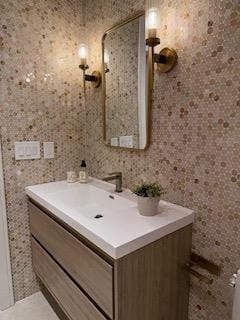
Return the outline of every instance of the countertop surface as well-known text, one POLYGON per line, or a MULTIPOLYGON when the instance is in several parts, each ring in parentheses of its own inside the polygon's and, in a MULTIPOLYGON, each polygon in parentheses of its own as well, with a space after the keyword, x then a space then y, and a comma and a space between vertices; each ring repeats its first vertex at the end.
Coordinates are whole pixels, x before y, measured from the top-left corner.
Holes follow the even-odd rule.
POLYGON ((136 198, 130 191, 126 189, 120 194, 114 193, 114 185, 91 177, 88 184, 72 183, 68 183, 64 181, 41 184, 27 187, 26 192, 28 196, 44 207, 78 232, 114 259, 118 259, 134 251, 194 222, 194 214, 192 210, 173 204, 164 201, 160 201, 159 208, 159 212, 156 216, 148 217, 141 216, 138 212, 136 198))

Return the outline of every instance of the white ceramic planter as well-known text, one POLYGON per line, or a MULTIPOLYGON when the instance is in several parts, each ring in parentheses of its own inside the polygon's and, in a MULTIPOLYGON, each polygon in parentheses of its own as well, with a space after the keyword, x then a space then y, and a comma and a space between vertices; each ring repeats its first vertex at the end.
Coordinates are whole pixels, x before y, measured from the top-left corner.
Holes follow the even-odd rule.
POLYGON ((149 198, 147 197, 142 197, 138 196, 137 198, 138 204, 138 208, 140 215, 147 216, 153 216, 157 214, 158 214, 158 207, 160 199, 160 197, 149 198))

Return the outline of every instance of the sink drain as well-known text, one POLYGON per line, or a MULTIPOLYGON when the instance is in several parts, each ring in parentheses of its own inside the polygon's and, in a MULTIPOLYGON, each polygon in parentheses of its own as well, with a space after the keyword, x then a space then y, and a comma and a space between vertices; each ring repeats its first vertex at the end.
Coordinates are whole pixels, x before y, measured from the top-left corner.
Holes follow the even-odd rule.
POLYGON ((103 215, 99 214, 98 214, 93 218, 98 219, 103 218, 103 215))

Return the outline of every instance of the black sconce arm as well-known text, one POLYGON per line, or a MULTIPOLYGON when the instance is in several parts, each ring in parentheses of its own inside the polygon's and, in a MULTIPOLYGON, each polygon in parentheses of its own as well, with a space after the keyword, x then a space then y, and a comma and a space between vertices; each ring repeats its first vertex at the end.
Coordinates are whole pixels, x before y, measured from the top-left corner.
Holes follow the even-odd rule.
POLYGON ((96 76, 92 75, 85 75, 85 81, 96 82, 98 81, 98 78, 96 76))
POLYGON ((166 64, 167 63, 167 59, 166 55, 158 54, 154 54, 153 60, 154 58, 154 63, 166 64))

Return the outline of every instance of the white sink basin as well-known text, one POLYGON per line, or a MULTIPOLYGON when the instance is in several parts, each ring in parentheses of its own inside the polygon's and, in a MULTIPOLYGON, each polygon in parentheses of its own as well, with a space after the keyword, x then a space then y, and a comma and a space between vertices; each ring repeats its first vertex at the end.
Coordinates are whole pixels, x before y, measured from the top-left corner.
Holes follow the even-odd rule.
POLYGON ((69 185, 67 190, 63 190, 51 193, 48 194, 47 199, 52 203, 54 203, 60 207, 70 208, 74 210, 76 214, 82 215, 90 219, 94 219, 103 218, 110 215, 114 215, 115 211, 125 209, 132 207, 136 207, 136 203, 124 198, 117 195, 96 187, 90 184, 72 184, 74 185, 69 185))
POLYGON ((144 217, 139 215, 135 198, 128 189, 119 194, 114 193, 114 185, 92 178, 88 184, 83 184, 77 183, 69 184, 65 181, 56 182, 32 186, 26 188, 27 195, 40 205, 44 207, 112 257, 117 259, 134 251, 173 232, 194 222, 194 216, 193 211, 164 201, 160 201, 159 214, 153 217, 144 217))

